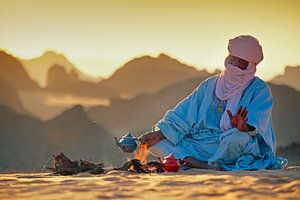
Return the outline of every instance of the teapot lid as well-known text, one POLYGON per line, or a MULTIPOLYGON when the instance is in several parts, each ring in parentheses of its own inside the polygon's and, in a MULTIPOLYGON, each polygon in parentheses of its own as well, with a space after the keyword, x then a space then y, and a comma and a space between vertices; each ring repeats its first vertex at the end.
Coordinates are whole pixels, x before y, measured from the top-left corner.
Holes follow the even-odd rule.
POLYGON ((133 135, 129 132, 124 136, 121 137, 123 138, 133 138, 133 135))

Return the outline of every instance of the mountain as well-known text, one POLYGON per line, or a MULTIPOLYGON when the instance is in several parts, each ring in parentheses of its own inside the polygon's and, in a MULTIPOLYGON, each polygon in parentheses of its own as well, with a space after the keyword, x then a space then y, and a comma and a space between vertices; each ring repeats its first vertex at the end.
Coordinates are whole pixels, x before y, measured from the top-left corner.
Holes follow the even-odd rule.
POLYGON ((0 106, 0 171, 41 171, 42 167, 53 154, 63 152, 73 159, 83 159, 87 160, 92 159, 93 162, 103 162, 106 164, 112 164, 119 165, 126 160, 126 155, 122 154, 119 149, 115 144, 113 137, 103 128, 90 120, 86 114, 82 106, 76 106, 67 110, 60 115, 48 121, 44 122, 37 119, 20 114, 5 106, 0 106))
MULTIPOLYGON (((165 88, 160 91, 159 92, 147 95, 141 95, 129 100, 120 99, 116 99, 111 102, 110 106, 98 106, 90 108, 87 112, 90 118, 100 124, 115 135, 124 135, 127 131, 139 134, 149 131, 156 122, 162 118, 166 111, 172 108, 183 99, 189 95, 199 84, 203 79, 196 78, 181 82, 165 88)), ((277 138, 277 142, 278 146, 286 146, 294 142, 300 143, 300 126, 299 122, 300 104, 300 92, 298 92, 292 88, 285 86, 280 86, 269 83, 274 98, 273 119, 273 124, 277 138)))
POLYGON ((35 82, 31 79, 23 68, 22 63, 16 58, 3 51, 0 50, 0 79, 1 79, 5 81, 14 88, 19 91, 20 90, 35 90, 39 89, 39 88, 36 82, 35 82))
MULTIPOLYGON (((29 92, 21 92, 19 95, 25 107, 39 119, 47 120, 58 114, 63 110, 71 107, 77 104, 80 104, 88 107, 96 105, 108 105, 111 99, 116 99, 117 97, 126 98, 135 96, 141 94, 147 94, 158 91, 164 87, 195 77, 203 78, 209 76, 208 72, 204 70, 198 71, 194 68, 180 62, 162 53, 158 58, 147 56, 133 59, 123 66, 113 75, 109 78, 98 83, 84 81, 80 80, 80 75, 76 70, 72 69, 68 71, 65 66, 55 64, 50 67, 47 73, 47 82, 46 86, 42 91, 33 93, 29 92)), ((49 51, 47 54, 51 54, 49 51)))
POLYGON ((195 77, 207 76, 209 74, 205 71, 197 71, 195 68, 182 63, 177 60, 172 58, 165 54, 161 54, 157 57, 143 56, 132 60, 128 62, 116 71, 112 76, 107 79, 102 80, 99 84, 112 88, 118 91, 121 97, 131 97, 140 94, 144 94, 156 92, 161 89, 172 84, 195 77))
POLYGON ((0 106, 0 171, 14 171, 16 170, 21 171, 36 170, 40 171, 47 157, 47 141, 44 134, 44 129, 43 122, 34 118, 23 115, 17 113, 12 109, 5 106, 0 106))
POLYGON ((300 92, 290 87, 282 85, 277 85, 270 83, 269 84, 274 99, 273 114, 273 125, 277 138, 277 142, 278 146, 285 146, 289 145, 293 142, 300 143, 300 125, 299 121, 300 105, 300 92))
POLYGON ((24 65, 25 69, 33 79, 39 83, 42 87, 46 87, 46 82, 49 69, 54 65, 58 65, 63 66, 68 73, 72 71, 75 71, 78 76, 79 80, 91 82, 98 82, 102 79, 101 78, 97 78, 97 79, 86 75, 76 68, 74 64, 64 55, 58 53, 54 51, 45 51, 41 56, 34 58, 25 60, 20 60, 23 65, 24 65))
POLYGON ((47 82, 47 88, 51 88, 59 90, 60 89, 64 90, 62 89, 68 85, 77 82, 79 82, 79 75, 75 70, 71 70, 69 74, 64 67, 59 65, 54 65, 49 69, 48 73, 47 82))
POLYGON ((72 108, 65 111, 60 115, 50 120, 45 122, 45 126, 47 138, 48 143, 50 147, 49 152, 64 152, 71 157, 75 159, 81 159, 79 158, 90 159, 96 161, 108 163, 114 163, 120 161, 121 156, 119 150, 115 145, 113 137, 103 128, 97 124, 91 121, 84 110, 83 106, 77 105, 72 108))
POLYGON ((156 93, 150 94, 139 95, 134 98, 130 99, 124 99, 118 98, 112 99, 109 106, 98 106, 92 107, 86 111, 90 118, 100 124, 108 130, 114 135, 119 136, 123 135, 127 132, 133 132, 137 134, 140 134, 146 131, 150 131, 152 127, 164 114, 167 110, 173 107, 182 99, 189 95, 206 77, 201 78, 195 78, 172 85, 165 88, 156 93))
POLYGON ((75 70, 67 71, 63 66, 57 65, 53 65, 49 70, 47 80, 47 87, 45 88, 52 91, 61 92, 81 96, 85 96, 107 98, 115 98, 118 96, 124 98, 131 98, 136 95, 156 92, 165 87, 181 81, 196 77, 206 77, 210 74, 205 70, 199 71, 192 67, 184 64, 164 54, 160 54, 158 58, 147 56, 145 56, 131 60, 115 72, 112 76, 107 79, 104 79, 98 83, 84 82, 79 80, 79 75, 75 70))
POLYGON ((45 89, 50 92, 55 92, 63 94, 68 94, 75 95, 79 97, 90 97, 109 98, 116 97, 117 93, 113 88, 109 88, 105 86, 96 83, 84 81, 81 81, 79 77, 80 76, 77 71, 73 69, 69 72, 67 72, 65 68, 63 66, 57 65, 53 65, 49 70, 47 80, 47 85, 45 89))
POLYGON ((19 97, 16 90, 10 86, 7 82, 1 79, 0 80, 0 105, 3 105, 8 107, 19 113, 25 114, 29 114, 27 110, 24 108, 20 98, 19 97))
POLYGON ((275 77, 275 78, 270 81, 273 83, 279 85, 286 85, 290 87, 294 88, 299 91, 300 91, 300 65, 296 66, 287 66, 283 75, 279 75, 275 77))

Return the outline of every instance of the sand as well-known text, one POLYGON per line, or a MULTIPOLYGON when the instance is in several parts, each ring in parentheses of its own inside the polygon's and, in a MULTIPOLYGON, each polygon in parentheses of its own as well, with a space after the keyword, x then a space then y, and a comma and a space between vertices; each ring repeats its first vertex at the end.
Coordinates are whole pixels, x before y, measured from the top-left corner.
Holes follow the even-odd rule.
POLYGON ((152 174, 141 174, 108 170, 104 174, 98 175, 91 175, 87 173, 82 173, 72 176, 57 176, 50 173, 20 173, 0 174, 0 199, 70 199, 74 200, 81 199, 148 199, 205 199, 261 199, 265 200, 270 199, 300 199, 300 166, 294 166, 284 170, 275 170, 269 171, 265 170, 255 171, 244 171, 226 172, 195 169, 174 173, 152 174))

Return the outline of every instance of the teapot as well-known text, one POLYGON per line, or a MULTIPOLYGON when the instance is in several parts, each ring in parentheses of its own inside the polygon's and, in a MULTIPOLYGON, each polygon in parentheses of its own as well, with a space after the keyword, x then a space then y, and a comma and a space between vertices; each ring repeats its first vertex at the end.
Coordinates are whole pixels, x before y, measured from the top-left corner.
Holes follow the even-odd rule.
POLYGON ((137 149, 138 145, 136 141, 137 139, 138 141, 138 139, 134 137, 131 133, 127 133, 124 137, 123 135, 122 137, 118 142, 118 140, 115 136, 114 138, 116 141, 116 145, 119 146, 122 151, 127 153, 131 153, 135 150, 137 149))
POLYGON ((175 154, 171 154, 167 156, 162 160, 162 159, 158 157, 159 160, 164 170, 168 172, 178 172, 179 168, 181 164, 182 161, 183 165, 186 163, 184 160, 176 159, 177 158, 173 155, 175 154))

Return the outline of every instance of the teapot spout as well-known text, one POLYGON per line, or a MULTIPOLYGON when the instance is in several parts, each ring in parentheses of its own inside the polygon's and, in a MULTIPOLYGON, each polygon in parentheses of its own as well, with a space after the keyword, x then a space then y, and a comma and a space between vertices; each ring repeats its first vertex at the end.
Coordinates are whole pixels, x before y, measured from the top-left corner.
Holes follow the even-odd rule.
POLYGON ((114 137, 116 145, 120 147, 121 145, 117 138, 118 137, 114 137))

